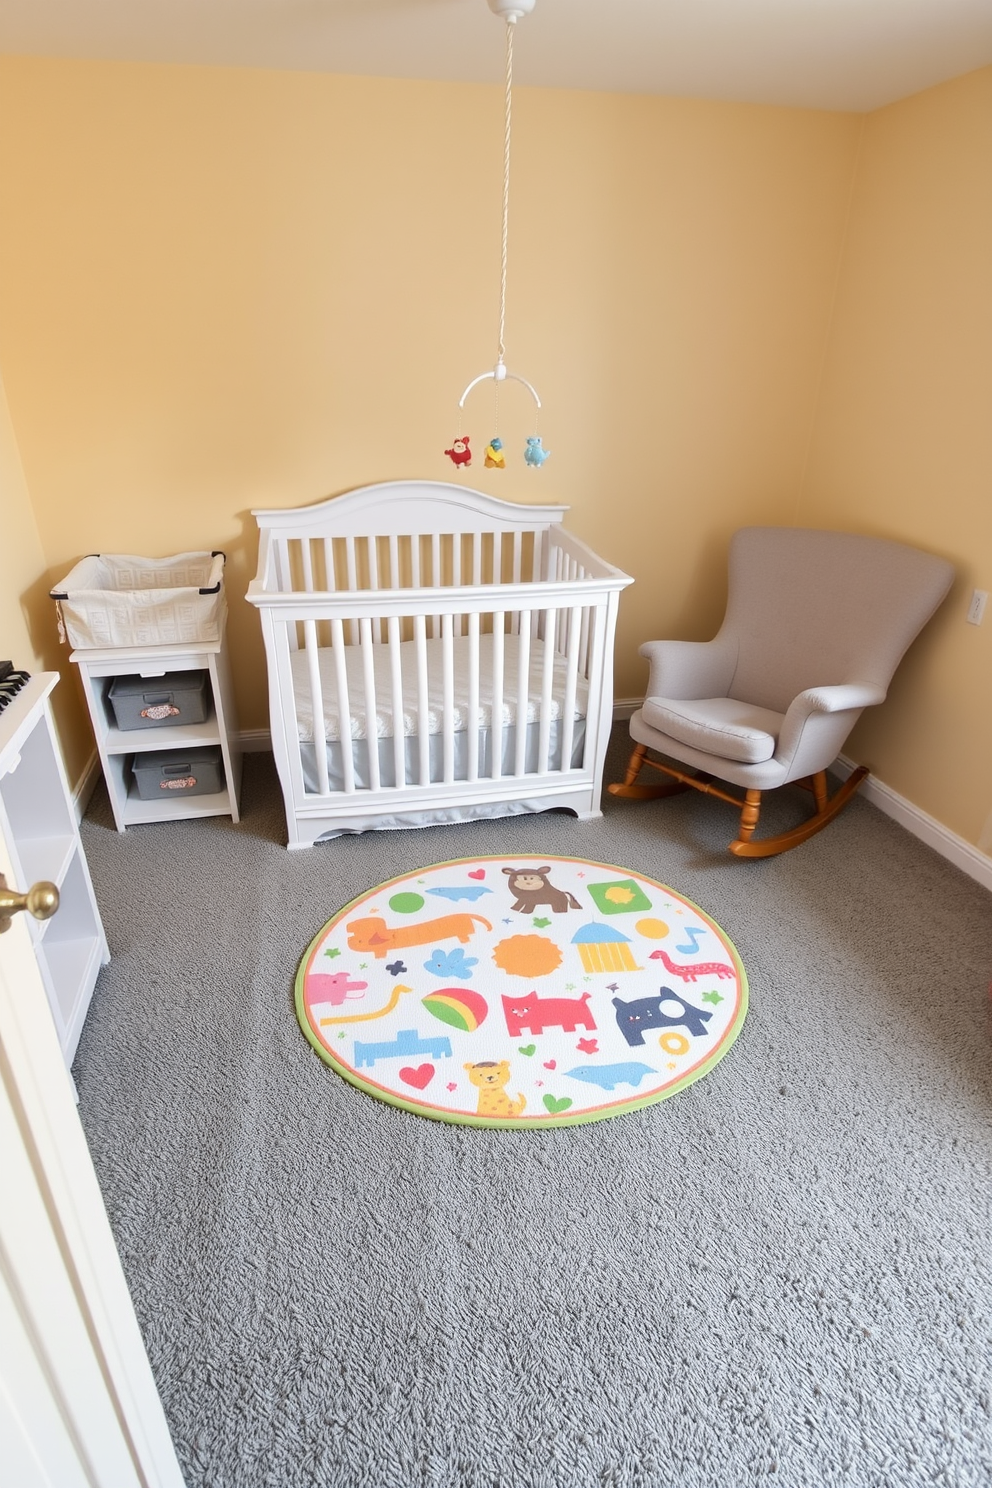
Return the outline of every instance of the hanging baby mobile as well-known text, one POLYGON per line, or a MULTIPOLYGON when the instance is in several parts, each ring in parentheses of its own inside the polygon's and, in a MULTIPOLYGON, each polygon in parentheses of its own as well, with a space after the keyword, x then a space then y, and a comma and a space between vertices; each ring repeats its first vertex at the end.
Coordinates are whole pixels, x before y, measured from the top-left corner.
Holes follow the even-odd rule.
POLYGON ((459 429, 451 447, 443 451, 456 467, 470 467, 473 457, 470 436, 462 431, 462 415, 467 397, 476 386, 490 379, 494 381, 494 400, 493 435, 483 450, 485 468, 504 469, 506 465, 506 452, 499 434, 499 386, 509 378, 523 385, 532 396, 536 409, 534 433, 526 438, 523 458, 528 468, 539 469, 551 453, 543 447, 541 436, 536 427, 536 416, 541 410, 541 401, 534 387, 527 379, 508 369, 505 363, 505 328, 512 93, 513 37, 517 20, 533 11, 535 0, 488 0, 490 9, 505 20, 506 40, 505 112, 500 285, 497 359, 493 368, 474 378, 465 389, 459 401, 459 429))

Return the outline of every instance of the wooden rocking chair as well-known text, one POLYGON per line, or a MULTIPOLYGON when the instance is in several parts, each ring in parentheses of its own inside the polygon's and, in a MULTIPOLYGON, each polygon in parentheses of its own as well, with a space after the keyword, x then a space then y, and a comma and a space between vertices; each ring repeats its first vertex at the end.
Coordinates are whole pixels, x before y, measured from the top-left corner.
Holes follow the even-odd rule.
POLYGON ((902 655, 947 595, 955 573, 948 561, 895 542, 847 533, 795 528, 745 528, 735 534, 730 547, 728 604, 722 628, 711 642, 653 641, 639 647, 651 666, 647 697, 629 721, 634 747, 624 781, 607 787, 614 796, 644 800, 696 788, 740 809, 739 833, 728 849, 739 857, 766 857, 789 850, 821 830, 840 811, 869 773, 862 765, 829 797, 826 774, 864 708, 881 703, 902 655), (806 785, 813 794, 814 814, 795 829, 755 841, 762 791, 791 783, 806 785), (644 765, 671 778, 668 784, 637 783, 644 765), (713 783, 714 779, 739 787, 741 796, 713 783), (647 757, 650 750, 665 757, 662 761, 647 757))

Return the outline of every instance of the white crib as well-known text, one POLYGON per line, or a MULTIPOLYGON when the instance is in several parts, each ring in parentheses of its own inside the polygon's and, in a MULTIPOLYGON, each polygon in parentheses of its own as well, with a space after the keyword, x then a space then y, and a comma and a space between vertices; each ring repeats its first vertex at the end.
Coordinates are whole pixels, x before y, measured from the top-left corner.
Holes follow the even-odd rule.
POLYGON ((268 669, 272 745, 285 800, 289 848, 311 847, 317 839, 374 828, 418 826, 565 807, 583 818, 599 815, 604 756, 612 720, 613 645, 619 593, 632 579, 599 558, 560 526, 567 507, 515 505, 454 484, 400 481, 368 486, 306 508, 254 511, 260 530, 259 565, 246 598, 260 610, 268 669))

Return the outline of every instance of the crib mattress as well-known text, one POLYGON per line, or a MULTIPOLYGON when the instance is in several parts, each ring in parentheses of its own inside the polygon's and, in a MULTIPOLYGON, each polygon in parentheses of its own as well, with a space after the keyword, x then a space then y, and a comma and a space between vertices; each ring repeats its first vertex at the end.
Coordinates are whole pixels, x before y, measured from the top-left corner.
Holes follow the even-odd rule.
MULTIPOLYGON (((381 740, 394 736, 390 647, 379 643, 373 647, 376 733, 381 740)), ((368 729, 362 648, 348 645, 345 649, 351 739, 367 739, 368 729)), ((457 734, 467 731, 470 719, 469 678, 469 637, 453 637, 453 730, 457 734)), ((400 642, 402 693, 402 726, 404 737, 415 737, 419 731, 416 642, 400 642)), ((299 741, 314 741, 314 724, 307 653, 297 649, 290 656, 299 741)), ((335 742, 342 739, 334 654, 330 648, 319 648, 318 657, 326 741, 335 742)), ((426 641, 428 684, 428 734, 441 735, 444 725, 443 694, 443 643, 439 638, 426 641)), ((502 727, 511 728, 517 723, 519 635, 504 636, 502 727)), ((479 691, 476 721, 479 729, 489 730, 493 720, 493 648, 490 636, 479 638, 479 691)), ((531 639, 525 724, 531 725, 540 719, 545 643, 539 638, 531 639)), ((556 651, 553 661, 550 721, 557 724, 562 718, 567 676, 567 658, 556 651)), ((589 684, 577 675, 573 719, 585 719, 589 684)))

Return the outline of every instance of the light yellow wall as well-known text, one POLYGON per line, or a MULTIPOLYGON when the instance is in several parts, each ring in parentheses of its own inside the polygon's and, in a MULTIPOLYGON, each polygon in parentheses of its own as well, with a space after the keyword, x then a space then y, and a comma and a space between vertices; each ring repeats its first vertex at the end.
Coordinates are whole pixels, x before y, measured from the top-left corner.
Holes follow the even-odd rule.
MULTIPOLYGON (((0 657, 11 660, 16 667, 32 672, 60 670, 59 648, 53 622, 54 609, 45 580, 45 558, 2 383, 0 379, 0 657)), ((67 766, 73 781, 81 774, 94 748, 80 727, 80 694, 76 678, 68 678, 52 695, 53 714, 65 743, 67 766)))
POLYGON ((44 566, 43 552, 3 388, 0 382, 0 656, 13 661, 14 665, 32 671, 41 670, 41 660, 29 627, 25 598, 44 566))
POLYGON ((901 539, 947 556, 956 564, 958 577, 951 597, 902 664, 884 708, 867 712, 849 743, 848 753, 870 765, 887 784, 971 842, 992 848, 982 829, 992 818, 992 607, 980 629, 964 623, 973 587, 992 591, 992 68, 986 68, 868 116, 801 513, 804 524, 860 530, 901 539))
MULTIPOLYGON (((247 71, 8 59, 0 65, 0 356, 50 582, 88 550, 164 554, 194 547, 226 549, 234 667, 243 727, 267 725, 258 617, 242 600, 258 547, 251 506, 303 504, 369 481, 401 477, 459 478, 442 453, 456 431, 457 399, 468 381, 495 361, 502 153, 502 91, 484 87, 247 71)), ((513 466, 500 475, 473 466, 467 481, 514 499, 571 503, 570 527, 637 578, 621 602, 617 695, 638 695, 647 677, 635 647, 646 636, 711 634, 722 614, 724 545, 739 521, 794 520, 859 134, 855 116, 677 100, 520 89, 515 94, 507 361, 536 384, 546 405, 541 430, 553 458, 539 474, 521 466, 527 397, 505 396, 502 424, 513 466)), ((466 425, 479 449, 491 432, 491 395, 480 389, 470 400, 466 425)))

